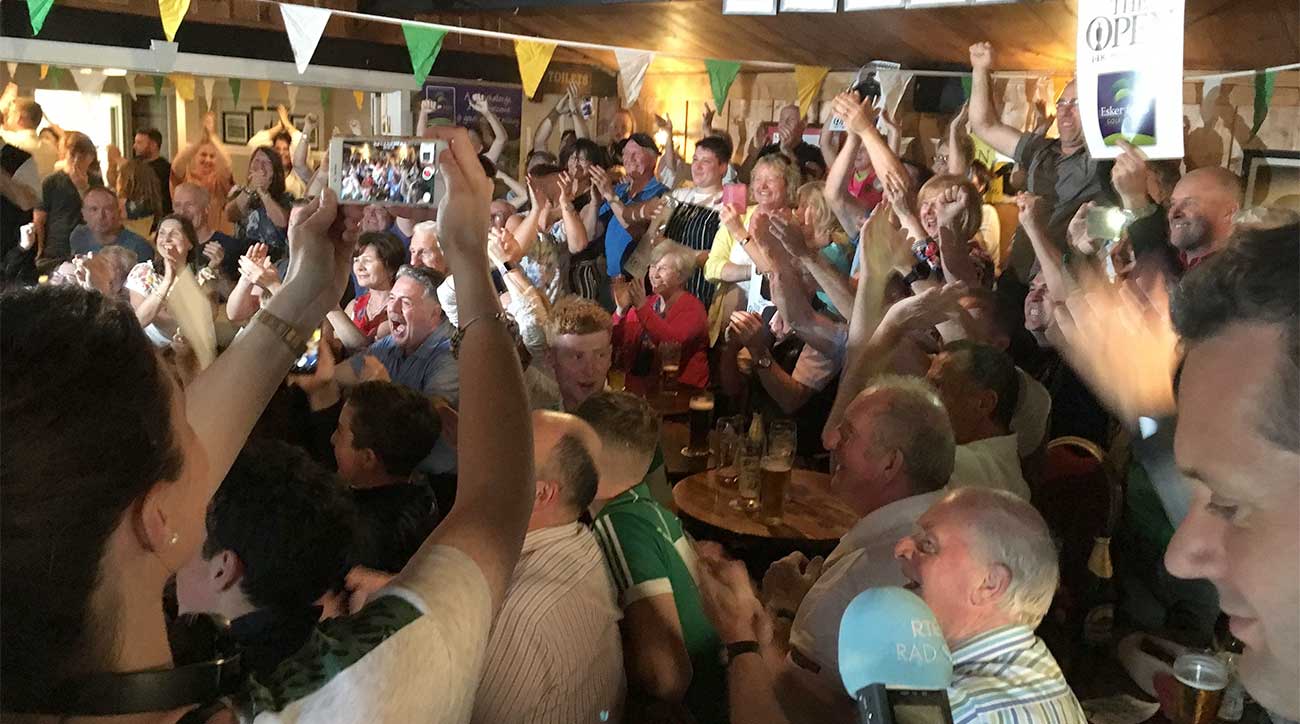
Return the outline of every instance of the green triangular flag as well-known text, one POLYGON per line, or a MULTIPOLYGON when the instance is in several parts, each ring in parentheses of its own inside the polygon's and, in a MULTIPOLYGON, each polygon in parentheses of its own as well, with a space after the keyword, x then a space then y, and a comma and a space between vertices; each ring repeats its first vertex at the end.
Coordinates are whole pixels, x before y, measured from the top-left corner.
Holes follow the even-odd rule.
POLYGON ((725 103, 729 90, 741 67, 741 63, 736 61, 705 59, 705 66, 708 74, 716 108, 721 108, 725 103))
POLYGON ((332 96, 332 88, 322 87, 320 90, 320 99, 323 110, 327 109, 330 104, 332 96))
POLYGON ((55 89, 62 89, 62 81, 63 69, 57 67, 51 66, 49 70, 48 77, 55 89))
POLYGON ((34 36, 39 34, 42 28, 46 18, 53 4, 54 0, 28 0, 27 4, 28 6, 31 25, 34 36))
POLYGON ((972 92, 972 84, 973 80, 971 75, 961 75, 961 83, 965 100, 969 100, 972 92))
POLYGON ((152 80, 155 96, 161 96, 165 78, 160 75, 156 75, 152 76, 152 80))
POLYGON ((421 83, 426 79, 439 53, 446 31, 427 27, 408 24, 403 24, 402 27, 416 80, 421 83))
POLYGON ((240 95, 242 80, 238 78, 231 78, 228 82, 232 93, 234 106, 238 106, 240 95))
POLYGON ((1255 77, 1254 118, 1252 126, 1252 135, 1257 134, 1267 116, 1271 103, 1271 99, 1273 95, 1277 72, 1257 71, 1255 77))

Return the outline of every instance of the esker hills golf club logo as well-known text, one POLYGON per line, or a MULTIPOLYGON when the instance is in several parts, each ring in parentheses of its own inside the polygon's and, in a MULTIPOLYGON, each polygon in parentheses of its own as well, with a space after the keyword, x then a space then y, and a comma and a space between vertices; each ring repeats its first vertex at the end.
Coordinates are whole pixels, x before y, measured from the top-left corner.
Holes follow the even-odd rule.
POLYGON ((1099 74, 1097 81, 1097 114, 1101 135, 1106 145, 1115 145, 1122 138, 1137 146, 1147 146, 1156 144, 1155 96, 1143 88, 1137 71, 1121 71, 1099 74))

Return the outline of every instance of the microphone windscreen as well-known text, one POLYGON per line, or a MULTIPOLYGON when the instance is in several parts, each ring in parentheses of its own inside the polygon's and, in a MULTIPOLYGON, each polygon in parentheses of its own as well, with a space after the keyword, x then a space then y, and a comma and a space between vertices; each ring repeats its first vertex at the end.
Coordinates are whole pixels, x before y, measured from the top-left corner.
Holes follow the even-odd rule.
POLYGON ((944 689, 949 685, 952 675, 952 659, 941 630, 932 612, 920 597, 898 586, 867 589, 854 598, 842 615, 839 636, 839 668, 843 684, 851 697, 866 686, 879 683, 891 688, 920 689, 944 689))

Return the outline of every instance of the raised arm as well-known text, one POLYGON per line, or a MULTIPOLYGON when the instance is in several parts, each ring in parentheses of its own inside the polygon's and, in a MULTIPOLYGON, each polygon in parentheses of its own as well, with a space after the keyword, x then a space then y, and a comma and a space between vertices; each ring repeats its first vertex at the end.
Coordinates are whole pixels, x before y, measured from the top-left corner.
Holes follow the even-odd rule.
MULTIPOLYGON (((575 191, 575 181, 569 177, 568 172, 562 172, 560 176, 560 201, 564 233, 566 238, 567 246, 571 254, 578 254, 585 250, 590 242, 591 236, 582 215, 576 208, 574 203, 575 191)), ((588 202, 587 206, 594 205, 588 202)))
MULTIPOLYGON (((1046 221, 1047 216, 1050 212, 1050 207, 1042 196, 1021 192, 1016 198, 1020 221, 1032 246, 1045 282, 1053 299, 1062 300, 1067 298, 1071 290, 1065 274, 1062 248, 1050 238, 1046 221)), ((1086 215, 1091 206, 1090 202, 1082 205, 1069 225, 1076 228, 1086 225, 1086 215)))
POLYGON ((532 150, 546 150, 555 124, 559 117, 560 113, 559 109, 568 96, 563 94, 542 120, 535 131, 532 146, 532 150))
POLYGON ((947 131, 948 149, 948 157, 947 161, 948 173, 966 178, 969 173, 973 157, 973 145, 969 139, 968 131, 970 102, 962 105, 959 112, 950 123, 947 131))
POLYGON ((582 139, 590 138, 590 132, 585 118, 583 117, 581 108, 578 104, 579 93, 576 85, 571 83, 568 92, 568 111, 573 121, 575 136, 582 139))
POLYGON ((482 94, 472 94, 469 102, 471 107, 482 115, 488 122, 493 134, 493 140, 491 145, 483 154, 490 160, 496 163, 504 149, 508 139, 508 135, 503 124, 491 110, 489 101, 482 94))
POLYGON ((527 189, 517 179, 498 168, 495 178, 505 184, 515 196, 515 200, 510 202, 516 209, 520 208, 529 200, 529 194, 527 189))
POLYGON ((500 606, 518 558, 535 494, 531 421, 522 373, 512 337, 504 323, 499 299, 491 280, 486 246, 492 182, 485 174, 463 128, 437 129, 437 136, 449 140, 449 148, 440 154, 439 165, 449 187, 439 208, 440 242, 456 284, 461 336, 458 357, 475 362, 460 367, 457 497, 454 506, 397 578, 398 586, 407 576, 421 577, 421 564, 437 545, 455 546, 473 560, 488 582, 494 607, 500 606))
POLYGON ((1005 155, 1014 157, 1016 148, 1019 143, 1022 133, 1018 130, 1002 122, 996 112, 992 98, 992 79, 991 70, 994 60, 994 48, 989 42, 981 42, 970 46, 970 58, 972 66, 972 85, 969 106, 970 123, 972 132, 997 151, 1005 155))
POLYGON ((866 216, 866 210, 848 191, 848 179, 854 159, 862 141, 856 134, 848 133, 842 147, 834 156, 834 160, 829 166, 825 186, 825 194, 828 204, 843 228, 847 230, 860 228, 866 216))
POLYGON ((859 102, 854 94, 842 93, 834 99, 835 113, 843 118, 849 131, 858 135, 867 150, 871 162, 877 176, 885 187, 912 188, 911 178, 902 163, 876 128, 872 109, 869 99, 859 102))
POLYGON ((305 184, 310 185, 313 179, 313 174, 308 157, 310 145, 309 138, 316 125, 316 118, 314 114, 309 114, 305 119, 303 132, 296 137, 292 145, 292 151, 293 173, 305 184))

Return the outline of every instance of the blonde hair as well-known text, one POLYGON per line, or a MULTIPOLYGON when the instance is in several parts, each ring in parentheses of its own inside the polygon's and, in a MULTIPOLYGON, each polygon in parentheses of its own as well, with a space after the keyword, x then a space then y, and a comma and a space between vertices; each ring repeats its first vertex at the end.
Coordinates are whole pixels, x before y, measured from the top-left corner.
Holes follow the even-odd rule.
POLYGON ((561 298, 551 309, 546 322, 545 328, 548 344, 554 344, 558 337, 565 335, 585 335, 603 331, 612 332, 612 319, 610 313, 593 301, 574 295, 561 298))
POLYGON ((651 266, 666 258, 673 259, 683 282, 687 282, 697 266, 697 259, 694 251, 682 244, 672 241, 663 241, 654 248, 651 255, 651 266))
POLYGON ((928 200, 941 195, 950 188, 963 187, 967 190, 967 200, 966 207, 958 221, 957 233, 961 236, 961 241, 968 241, 978 233, 982 222, 982 196, 969 179, 951 174, 941 174, 931 178, 921 187, 917 194, 917 202, 918 208, 928 200))
MULTIPOLYGON (((796 192, 800 184, 801 176, 799 169, 791 159, 780 153, 771 153, 760 158, 755 164, 751 173, 751 180, 760 168, 769 167, 776 171, 785 180, 786 190, 786 201, 788 206, 793 206, 796 199, 796 192)), ((750 184, 751 196, 753 184, 750 184)))
POLYGON ((119 197, 126 201, 142 204, 156 215, 161 215, 163 206, 161 186, 157 175, 146 162, 136 159, 124 162, 119 171, 117 190, 119 197))
POLYGON ((813 210, 813 225, 817 231, 828 235, 832 234, 839 228, 839 224, 825 196, 825 181, 810 181, 799 187, 796 193, 796 208, 807 206, 813 210))

